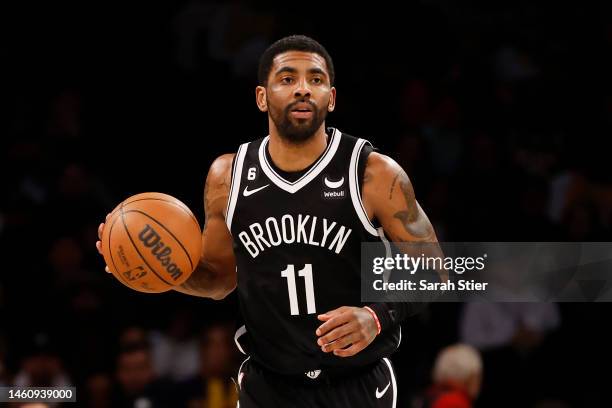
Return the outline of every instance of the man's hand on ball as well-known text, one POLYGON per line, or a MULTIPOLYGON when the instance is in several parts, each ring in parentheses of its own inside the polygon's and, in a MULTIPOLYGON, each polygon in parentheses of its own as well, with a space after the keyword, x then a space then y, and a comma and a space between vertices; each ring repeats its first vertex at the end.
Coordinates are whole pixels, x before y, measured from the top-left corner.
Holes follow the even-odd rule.
MULTIPOLYGON (((105 223, 101 223, 98 228, 98 236, 99 240, 95 242, 96 248, 100 254, 101 255, 103 255, 102 250, 102 242, 101 242, 104 229, 105 223)), ((110 273, 108 266, 105 266, 105 272, 110 273)), ((110 213, 106 215, 105 221, 107 221, 111 214, 110 213)))
POLYGON ((337 309, 318 315, 318 320, 325 322, 315 331, 318 338, 317 344, 320 346, 322 351, 327 353, 331 352, 335 355, 341 357, 348 357, 356 354, 367 347, 374 339, 378 332, 378 325, 372 313, 365 308, 344 306, 337 309))

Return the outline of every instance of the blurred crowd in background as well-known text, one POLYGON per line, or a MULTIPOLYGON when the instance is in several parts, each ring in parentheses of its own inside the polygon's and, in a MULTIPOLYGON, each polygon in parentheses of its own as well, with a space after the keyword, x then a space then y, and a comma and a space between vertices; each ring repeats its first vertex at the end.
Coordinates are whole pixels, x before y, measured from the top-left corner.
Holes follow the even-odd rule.
MULTIPOLYGON (((242 359, 232 342, 238 318, 235 294, 218 303, 173 292, 152 296, 131 291, 104 272, 104 263, 95 248, 97 226, 117 203, 135 193, 158 190, 183 200, 203 222, 203 186, 208 167, 217 155, 235 151, 239 144, 266 135, 267 120, 254 103, 258 57, 272 41, 289 34, 307 34, 322 42, 335 60, 339 102, 326 123, 352 135, 369 139, 380 151, 396 159, 411 177, 419 202, 431 218, 440 241, 610 241, 612 230, 612 174, 609 157, 612 126, 612 24, 610 4, 422 0, 399 6, 351 6, 310 3, 277 6, 269 2, 213 2, 195 0, 131 5, 50 3, 37 8, 12 3, 2 17, 7 46, 3 52, 4 79, 0 147, 0 243, 2 264, 0 276, 0 385, 77 385, 78 407, 235 407, 235 375, 242 359)), ((608 304, 436 304, 404 324, 402 347, 393 358, 399 378, 401 407, 429 406, 447 378, 435 359, 448 345, 463 343, 447 364, 467 364, 466 374, 450 387, 464 390, 468 404, 485 407, 606 407, 606 377, 596 374, 597 366, 609 358, 608 304), (482 386, 476 386, 472 375, 482 376, 482 386), (478 388, 477 399, 466 390, 478 388)))

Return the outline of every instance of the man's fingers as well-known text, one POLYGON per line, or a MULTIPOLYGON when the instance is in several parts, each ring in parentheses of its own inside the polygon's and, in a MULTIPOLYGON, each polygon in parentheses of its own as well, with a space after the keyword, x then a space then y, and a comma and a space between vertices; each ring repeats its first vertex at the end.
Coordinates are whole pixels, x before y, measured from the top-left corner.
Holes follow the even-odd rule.
POLYGON ((349 347, 345 349, 338 349, 333 351, 334 355, 341 357, 348 357, 352 356, 356 354, 362 350, 367 346, 367 342, 365 341, 360 341, 353 344, 349 347))
POLYGON ((352 312, 346 312, 335 316, 331 318, 321 325, 316 331, 316 335, 319 336, 325 335, 326 333, 343 324, 348 322, 352 316, 352 312))
POLYGON ((358 342, 359 338, 359 333, 355 332, 352 332, 347 335, 338 339, 330 344, 326 345, 322 347, 322 351, 327 352, 331 352, 335 350, 339 350, 344 348, 354 343, 358 342))
POLYGON ((342 307, 332 310, 322 314, 318 315, 317 318, 322 321, 326 321, 338 314, 343 313, 349 307, 343 306, 342 307))
POLYGON ((102 235, 105 223, 104 225, 104 223, 100 223, 99 227, 98 228, 98 237, 101 241, 102 239, 102 235))
POLYGON ((350 322, 342 325, 332 330, 325 335, 319 338, 317 342, 318 346, 323 346, 351 333, 356 330, 356 326, 355 322, 350 322))
MULTIPOLYGON (((96 248, 101 255, 103 255, 102 248, 102 244, 101 239, 102 241, 102 236, 105 224, 106 223, 100 223, 99 227, 98 228, 98 237, 100 240, 96 242, 96 248)), ((111 273, 111 272, 107 265, 105 265, 105 270, 107 273, 111 273)), ((107 222, 109 218, 111 214, 111 213, 108 213, 105 218, 107 222)))

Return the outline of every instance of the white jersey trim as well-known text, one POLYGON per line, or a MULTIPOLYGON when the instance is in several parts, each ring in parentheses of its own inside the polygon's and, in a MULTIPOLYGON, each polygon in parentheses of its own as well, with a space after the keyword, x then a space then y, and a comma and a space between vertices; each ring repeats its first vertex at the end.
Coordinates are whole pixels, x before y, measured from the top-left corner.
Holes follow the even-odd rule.
POLYGON ((236 205, 240 189, 240 183, 242 175, 242 169, 249 143, 245 143, 240 146, 236 155, 235 163, 231 179, 230 192, 226 213, 226 224, 231 235, 231 226, 236 205))
POLYGON ((239 342, 238 339, 247 332, 245 325, 243 325, 238 329, 236 331, 234 337, 234 341, 237 347, 242 354, 247 355, 247 354, 242 347, 239 342))
POLYGON ((358 164, 360 153, 364 145, 367 143, 371 145, 366 139, 359 139, 355 145, 351 156, 349 170, 349 189, 353 205, 357 215, 366 231, 375 236, 379 236, 378 232, 367 215, 362 201, 359 183, 358 164))
POLYGON ((399 329, 399 338, 397 347, 399 348, 400 344, 401 346, 402 336, 402 329, 400 324, 399 329))
MULTIPOLYGON (((392 253, 390 243, 387 238, 382 227, 377 228, 377 233, 383 243, 383 244, 385 248, 385 256, 388 258, 392 258, 392 253)), ((390 269, 385 269, 383 273, 383 280, 386 284, 389 280, 392 270, 390 269)))
MULTIPOLYGON (((237 375, 237 379, 236 384, 237 384, 239 389, 241 389, 241 385, 242 381, 241 374, 244 364, 250 359, 250 356, 248 356, 241 364, 239 367, 237 375)), ((239 405, 236 406, 239 407, 239 405)))
POLYGON ((396 408, 397 398, 397 386, 395 374, 389 359, 387 358, 383 358, 383 360, 386 364, 388 367, 390 374, 392 386, 393 396, 392 404, 392 408, 396 408))
POLYGON ((269 142, 269 136, 265 137, 259 148, 259 159, 262 170, 271 181, 280 188, 292 194, 298 191, 320 174, 333 158, 339 146, 342 133, 336 129, 334 129, 331 136, 331 140, 323 154, 316 163, 312 166, 310 170, 299 179, 294 182, 288 181, 279 175, 272 167, 268 161, 266 155, 266 148, 269 142))

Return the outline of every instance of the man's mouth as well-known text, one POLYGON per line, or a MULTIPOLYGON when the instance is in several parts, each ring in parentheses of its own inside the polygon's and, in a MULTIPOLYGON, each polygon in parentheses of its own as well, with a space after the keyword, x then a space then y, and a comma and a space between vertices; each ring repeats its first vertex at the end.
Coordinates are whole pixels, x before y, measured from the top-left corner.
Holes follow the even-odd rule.
POLYGON ((308 110, 292 110, 291 112, 291 116, 297 119, 307 119, 312 117, 312 111, 308 110))
POLYGON ((295 118, 300 119, 307 119, 311 117, 312 117, 313 111, 311 106, 307 103, 299 103, 295 105, 291 111, 291 115, 295 118))

